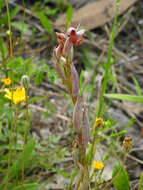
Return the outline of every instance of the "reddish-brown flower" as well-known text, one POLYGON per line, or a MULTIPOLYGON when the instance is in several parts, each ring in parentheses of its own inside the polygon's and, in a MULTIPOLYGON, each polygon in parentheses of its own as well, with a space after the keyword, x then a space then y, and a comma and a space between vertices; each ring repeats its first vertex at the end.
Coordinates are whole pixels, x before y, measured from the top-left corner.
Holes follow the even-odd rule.
POLYGON ((68 37, 65 33, 56 33, 59 44, 57 48, 56 49, 56 55, 58 59, 59 59, 62 54, 63 56, 63 51, 64 45, 68 37))
POLYGON ((84 35, 85 30, 79 30, 80 25, 77 26, 77 28, 75 28, 70 25, 69 26, 66 33, 63 32, 59 33, 58 32, 56 33, 59 44, 57 48, 56 49, 57 52, 56 53, 58 59, 60 56, 64 56, 66 57, 71 54, 70 50, 73 45, 75 46, 79 46, 83 41, 84 35))
POLYGON ((69 40, 73 45, 78 46, 83 42, 84 34, 85 30, 81 29, 83 30, 79 30, 79 26, 76 27, 78 28, 75 28, 70 25, 68 28, 67 33, 68 37, 69 35, 69 40))
POLYGON ((67 38, 68 37, 67 34, 66 34, 63 32, 60 33, 56 32, 57 38, 60 45, 63 45, 67 38))

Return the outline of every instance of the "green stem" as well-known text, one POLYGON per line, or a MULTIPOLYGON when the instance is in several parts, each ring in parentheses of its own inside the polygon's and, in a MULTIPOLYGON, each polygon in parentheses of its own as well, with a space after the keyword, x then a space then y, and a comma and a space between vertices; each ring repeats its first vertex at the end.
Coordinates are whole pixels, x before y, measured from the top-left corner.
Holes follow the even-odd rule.
MULTIPOLYGON (((12 102, 11 105, 11 119, 10 123, 11 123, 10 127, 11 127, 10 131, 9 142, 9 146, 8 161, 8 169, 7 174, 5 179, 6 179, 6 184, 4 188, 4 190, 7 190, 8 186, 8 181, 10 170, 11 159, 12 149, 13 135, 12 136, 13 130, 13 118, 14 106, 12 102)), ((8 19, 8 25, 10 33, 9 35, 10 45, 10 56, 13 57, 13 53, 12 40, 11 24, 10 18, 10 14, 9 9, 8 2, 9 1, 5 0, 6 7, 8 19)), ((13 98, 13 81, 12 83, 12 100, 13 98)), ((13 80, 13 69, 12 71, 12 82, 13 80)), ((3 181, 5 182, 5 180, 3 181)))
POLYGON ((11 27, 10 14, 9 9, 8 2, 9 1, 5 0, 6 8, 7 9, 8 21, 9 30, 10 34, 9 32, 10 46, 10 52, 11 58, 13 56, 13 52, 12 41, 12 36, 11 27))
MULTIPOLYGON (((18 117, 20 109, 19 104, 16 110, 14 122, 14 127, 15 141, 15 151, 14 149, 15 155, 15 159, 17 156, 17 146, 16 148, 17 144, 17 125, 18 117)), ((18 173, 16 173, 16 182, 18 185, 18 173)), ((16 164, 15 167, 17 167, 16 164)))
POLYGON ((95 174, 95 170, 93 170, 93 172, 89 179, 90 183, 92 181, 93 177, 95 174))
MULTIPOLYGON (((0 50, 2 58, 2 64, 0 65, 0 69, 3 68, 4 68, 5 74, 6 76, 7 74, 6 60, 4 50, 3 41, 3 37, 1 37, 0 40, 0 50)), ((2 32, 3 32, 3 27, 2 26, 0 27, 2 32)))
POLYGON ((83 177, 83 170, 81 175, 80 173, 80 177, 78 181, 74 190, 78 190, 82 181, 83 177))
POLYGON ((8 160, 8 169, 6 177, 3 182, 2 184, 4 184, 6 182, 4 189, 5 190, 9 189, 8 188, 8 181, 10 170, 11 158, 12 150, 13 138, 13 134, 12 136, 13 132, 13 122, 11 122, 10 129, 9 143, 9 147, 8 160))
MULTIPOLYGON (((4 49, 3 44, 3 38, 1 36, 0 41, 0 50, 2 58, 3 63, 5 59, 4 49)), ((1 28, 2 30, 2 27, 1 28)))
POLYGON ((91 166, 94 154, 95 154, 95 147, 96 149, 95 145, 97 141, 97 136, 98 138, 97 133, 97 129, 95 126, 94 132, 95 130, 94 135, 91 149, 89 162, 89 166, 91 166))
POLYGON ((27 97, 28 99, 27 92, 27 88, 26 90, 26 124, 24 134, 23 144, 22 157, 22 178, 21 189, 23 190, 24 180, 24 169, 25 165, 24 167, 25 164, 24 159, 25 147, 27 136, 29 124, 29 116, 28 105, 28 101, 27 97))

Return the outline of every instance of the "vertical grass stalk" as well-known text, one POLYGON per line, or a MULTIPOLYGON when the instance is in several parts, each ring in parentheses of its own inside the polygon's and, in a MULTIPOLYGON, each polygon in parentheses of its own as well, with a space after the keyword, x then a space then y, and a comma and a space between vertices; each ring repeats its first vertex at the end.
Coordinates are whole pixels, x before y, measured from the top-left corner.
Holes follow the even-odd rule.
POLYGON ((106 65, 104 78, 102 86, 101 95, 99 101, 99 105, 97 113, 97 117, 101 116, 103 111, 104 101, 104 95, 106 92, 107 88, 107 84, 109 76, 109 73, 111 65, 112 52, 114 41, 116 27, 117 23, 118 15, 119 3, 116 3, 116 10, 113 24, 111 36, 110 41, 109 49, 108 54, 107 61, 106 65))
POLYGON ((93 141, 91 147, 90 155, 88 156, 90 156, 89 159, 89 165, 91 168, 93 157, 95 154, 96 142, 97 144, 98 138, 97 132, 97 128, 95 125, 94 134, 93 141))
POLYGON ((23 8, 23 12, 24 10, 23 14, 22 23, 22 27, 20 39, 19 48, 19 54, 20 52, 22 43, 23 35, 24 28, 25 16, 25 7, 26 9, 24 0, 22 0, 23 8))

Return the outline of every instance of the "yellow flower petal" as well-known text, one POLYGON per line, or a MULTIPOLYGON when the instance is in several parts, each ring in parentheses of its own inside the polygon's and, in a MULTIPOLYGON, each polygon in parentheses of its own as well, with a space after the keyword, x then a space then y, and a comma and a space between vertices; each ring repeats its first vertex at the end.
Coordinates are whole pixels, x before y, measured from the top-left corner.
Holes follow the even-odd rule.
POLYGON ((93 163, 94 169, 99 170, 103 168, 104 166, 102 162, 98 161, 94 161, 93 163))
POLYGON ((17 88, 14 92, 13 90, 13 95, 11 90, 11 92, 7 89, 5 89, 6 95, 5 93, 5 97, 13 101, 14 104, 17 104, 21 102, 25 102, 26 100, 26 95, 25 88, 17 88))
POLYGON ((9 78, 5 78, 2 80, 5 85, 8 86, 11 84, 11 79, 9 78))
POLYGON ((103 119, 99 117, 99 119, 97 116, 96 121, 96 125, 97 127, 101 127, 104 126, 104 120, 103 119))

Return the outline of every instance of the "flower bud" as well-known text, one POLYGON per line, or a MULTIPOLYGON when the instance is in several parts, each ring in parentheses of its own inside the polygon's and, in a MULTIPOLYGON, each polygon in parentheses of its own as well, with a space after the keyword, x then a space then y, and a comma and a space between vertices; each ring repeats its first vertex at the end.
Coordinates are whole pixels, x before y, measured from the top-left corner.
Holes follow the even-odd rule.
POLYGON ((84 105, 83 116, 83 131, 82 142, 84 146, 85 144, 85 147, 88 143, 90 139, 90 128, 88 114, 87 109, 84 105))
POLYGON ((10 30, 7 30, 6 33, 7 36, 10 36, 11 32, 10 30))
POLYGON ((70 42, 69 38, 67 38, 64 44, 63 51, 62 53, 64 57, 70 58, 71 61, 71 50, 72 44, 70 42))
POLYGON ((78 149, 78 141, 76 140, 74 140, 72 144, 72 156, 75 166, 78 166, 79 161, 80 161, 78 149))
POLYGON ((53 53, 53 59, 54 67, 57 73, 63 81, 66 80, 61 68, 60 67, 59 62, 58 64, 57 55, 56 57, 57 53, 56 48, 54 48, 53 53))
POLYGON ((29 85, 29 77, 27 75, 23 75, 21 79, 21 82, 24 88, 27 89, 28 89, 29 85))
POLYGON ((66 35, 68 34, 62 33, 64 32, 60 33, 56 32, 57 37, 59 44, 64 44, 64 43, 68 36, 66 35))
POLYGON ((82 99, 79 95, 77 98, 77 100, 74 107, 73 116, 73 124, 76 132, 79 132, 81 129, 82 115, 83 115, 82 110, 82 99))
POLYGON ((127 152, 129 152, 131 149, 133 145, 132 137, 128 136, 124 138, 123 143, 123 150, 127 152))
POLYGON ((71 63, 70 67, 71 65, 71 72, 72 86, 72 95, 75 97, 79 96, 78 95, 79 90, 80 86, 79 77, 77 72, 73 63, 71 63))
POLYGON ((97 116, 96 121, 96 127, 103 127, 104 125, 104 120, 103 119, 99 117, 99 119, 97 116))

